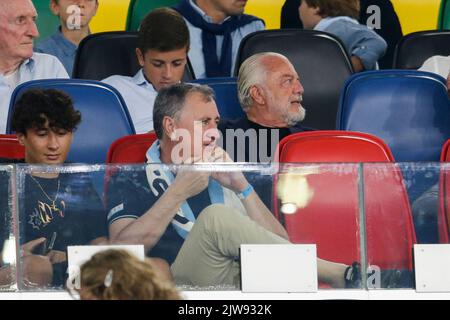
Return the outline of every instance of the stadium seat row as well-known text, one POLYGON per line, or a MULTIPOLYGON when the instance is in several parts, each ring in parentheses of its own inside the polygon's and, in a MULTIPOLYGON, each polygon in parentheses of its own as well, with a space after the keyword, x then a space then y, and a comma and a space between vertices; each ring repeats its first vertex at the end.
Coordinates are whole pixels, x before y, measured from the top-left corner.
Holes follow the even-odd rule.
MULTIPOLYGON (((336 124, 331 128, 318 128, 358 131, 374 134, 382 139, 389 145, 397 162, 439 161, 441 146, 450 136, 450 110, 445 81, 442 77, 428 72, 402 70, 385 70, 359 73, 352 76, 347 80, 341 93, 340 101, 334 115, 328 110, 311 110, 312 107, 305 103, 309 115, 314 112, 322 114, 325 119, 332 117, 336 124)), ((52 79, 27 82, 17 87, 13 94, 8 116, 7 133, 12 133, 10 123, 14 103, 23 92, 31 88, 56 88, 65 91, 74 98, 76 108, 81 111, 83 118, 82 124, 75 134, 73 146, 68 160, 72 162, 101 163, 105 161, 108 148, 112 142, 122 136, 136 133, 125 103, 120 95, 113 87, 97 81, 73 79, 52 79), (113 131, 110 127, 110 122, 116 124, 113 131), (100 118, 104 120, 100 122, 96 120, 100 118)), ((242 112, 237 97, 236 78, 215 79, 202 79, 198 82, 210 85, 215 91, 219 112, 223 117, 240 116, 242 112)), ((326 88, 321 89, 326 93, 326 88)))

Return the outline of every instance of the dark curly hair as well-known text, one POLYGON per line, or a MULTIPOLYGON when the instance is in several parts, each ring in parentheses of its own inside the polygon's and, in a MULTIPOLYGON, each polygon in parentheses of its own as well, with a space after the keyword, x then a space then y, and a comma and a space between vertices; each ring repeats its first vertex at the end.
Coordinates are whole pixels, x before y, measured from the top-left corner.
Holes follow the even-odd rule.
POLYGON ((149 50, 154 50, 162 52, 167 52, 184 48, 189 49, 190 44, 189 31, 186 23, 181 15, 173 9, 167 7, 163 7, 151 11, 142 21, 139 29, 138 36, 137 46, 144 55, 149 50))
POLYGON ((53 89, 30 89, 23 93, 15 105, 12 121, 12 131, 26 135, 27 130, 34 128, 40 129, 45 127, 46 122, 48 121, 48 126, 53 132, 62 129, 71 132, 75 131, 81 120, 81 113, 74 109, 73 102, 70 96, 62 91, 53 89))

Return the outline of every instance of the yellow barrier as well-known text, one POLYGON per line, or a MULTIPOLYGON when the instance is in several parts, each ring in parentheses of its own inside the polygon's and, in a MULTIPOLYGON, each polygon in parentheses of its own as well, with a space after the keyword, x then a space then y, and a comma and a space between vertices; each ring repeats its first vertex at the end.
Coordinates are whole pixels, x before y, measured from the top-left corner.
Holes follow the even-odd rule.
POLYGON ((432 30, 436 29, 439 15, 441 0, 391 0, 398 15, 402 26, 402 30, 404 35, 417 31, 432 30))
POLYGON ((248 0, 245 11, 245 13, 249 14, 254 15, 264 20, 266 24, 266 29, 280 29, 280 21, 281 9, 285 1, 286 0, 248 0))
POLYGON ((130 0, 99 0, 99 7, 98 11, 96 15, 93 19, 91 23, 91 31, 94 33, 108 31, 120 31, 125 30, 126 22, 130 0))

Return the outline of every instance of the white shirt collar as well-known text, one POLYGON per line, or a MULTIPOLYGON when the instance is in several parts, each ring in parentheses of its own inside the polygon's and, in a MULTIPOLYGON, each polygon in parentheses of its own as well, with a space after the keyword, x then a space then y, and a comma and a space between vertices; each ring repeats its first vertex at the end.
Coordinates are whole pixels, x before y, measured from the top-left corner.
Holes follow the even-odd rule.
MULTIPOLYGON (((194 0, 189 0, 190 3, 194 10, 196 10, 202 17, 206 22, 210 23, 214 23, 212 18, 205 13, 200 7, 198 7, 194 0)), ((228 17, 226 17, 222 23, 219 24, 221 24, 231 18, 229 15, 228 17)))
POLYGON ((156 92, 156 91, 153 86, 145 77, 143 71, 142 67, 135 75, 132 79, 132 80, 136 85, 141 86, 147 86, 156 92))

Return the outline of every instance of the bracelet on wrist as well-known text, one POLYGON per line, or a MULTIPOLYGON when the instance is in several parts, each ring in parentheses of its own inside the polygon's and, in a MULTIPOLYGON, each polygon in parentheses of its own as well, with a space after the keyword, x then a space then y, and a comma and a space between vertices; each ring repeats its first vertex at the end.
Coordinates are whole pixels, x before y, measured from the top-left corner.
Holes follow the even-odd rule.
POLYGON ((254 189, 251 184, 248 184, 248 185, 245 189, 238 193, 236 193, 239 199, 243 200, 247 198, 254 190, 254 189))

